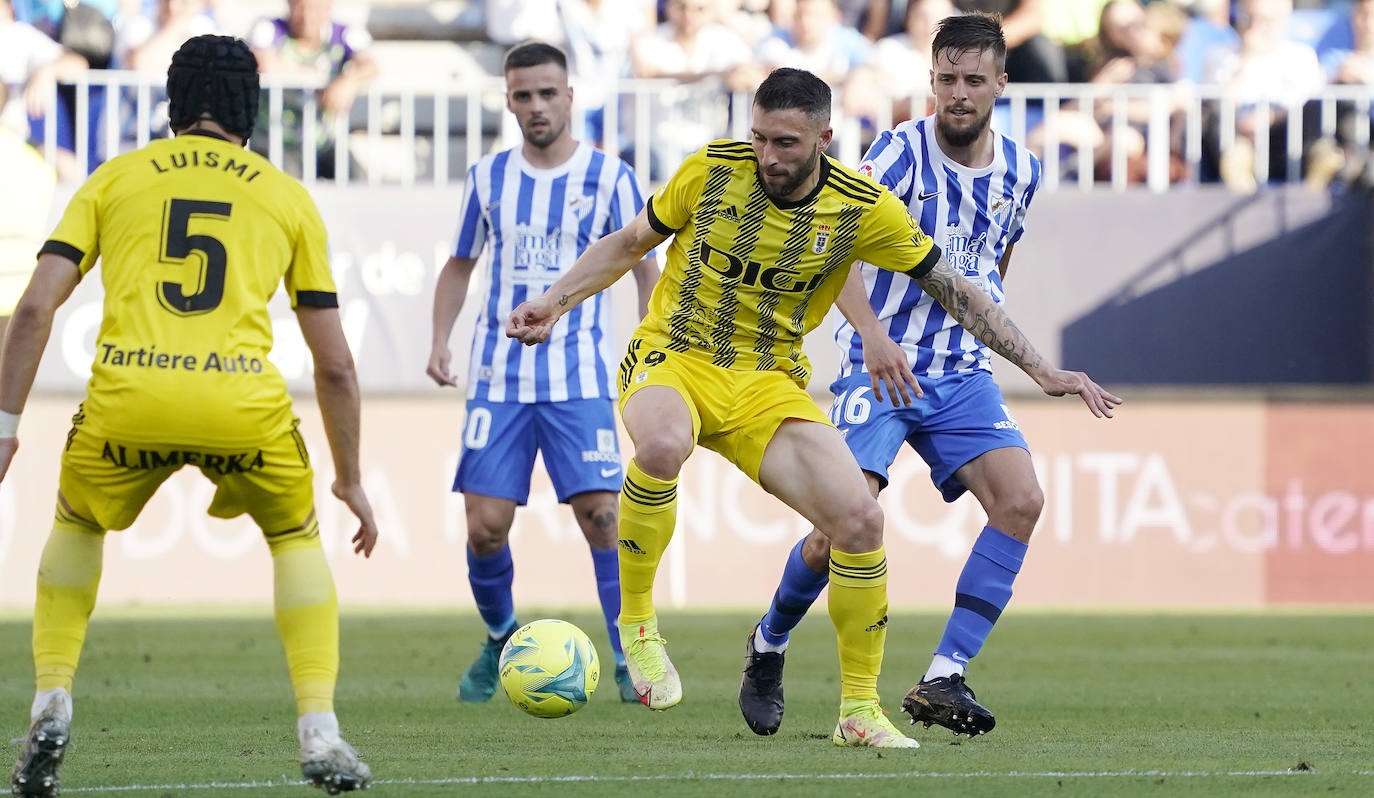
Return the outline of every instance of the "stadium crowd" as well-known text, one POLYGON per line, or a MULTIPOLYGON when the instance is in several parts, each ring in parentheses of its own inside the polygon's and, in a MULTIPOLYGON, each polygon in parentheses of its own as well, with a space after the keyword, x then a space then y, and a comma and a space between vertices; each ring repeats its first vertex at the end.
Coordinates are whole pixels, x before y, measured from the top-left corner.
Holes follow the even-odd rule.
MULTIPOLYGON (((729 132, 731 92, 750 93, 775 66, 813 70, 838 90, 842 115, 857 121, 862 146, 889 124, 929 112, 929 43, 933 22, 954 12, 978 10, 1002 13, 1010 51, 1007 66, 1011 84, 1070 84, 1055 101, 1031 90, 1024 112, 1026 141, 1038 154, 1057 147, 1060 178, 1075 179, 1087 163, 1099 182, 1124 169, 1127 183, 1146 179, 1150 119, 1159 109, 1132 88, 1151 84, 1218 87, 1223 94, 1165 93, 1169 180, 1222 180, 1239 192, 1256 191, 1258 179, 1285 180, 1296 163, 1313 187, 1365 181, 1369 104, 1358 92, 1315 101, 1328 86, 1374 86, 1374 0, 1151 0, 708 0, 470 0, 442 15, 435 4, 380 0, 292 0, 232 3, 222 0, 0 0, 0 78, 10 89, 2 123, 46 151, 64 180, 78 179, 112 153, 101 119, 119 107, 118 148, 132 149, 145 123, 144 136, 165 136, 165 102, 147 114, 133 113, 137 93, 124 86, 106 98, 107 86, 86 71, 110 68, 160 79, 176 46, 192 35, 213 32, 243 36, 253 48, 265 77, 285 82, 279 125, 272 125, 270 103, 264 102, 252 146, 266 155, 277 137, 281 163, 294 175, 330 179, 345 160, 350 176, 367 172, 337 135, 367 124, 366 88, 378 76, 394 81, 462 83, 475 75, 453 64, 477 64, 476 75, 499 76, 499 52, 526 38, 549 41, 569 51, 584 138, 603 144, 612 119, 620 152, 635 152, 635 114, 651 116, 652 158, 666 171, 702 141, 729 132), (615 91, 619 80, 673 80, 672 88, 645 96, 615 91), (386 12, 420 14, 431 26, 386 24, 386 12), (1188 115, 1197 117, 1201 151, 1188 163, 1188 115), (1112 102, 1107 86, 1132 87, 1124 103, 1112 102), (84 122, 88 147, 78 148, 77 126, 84 122), (90 86, 80 103, 73 82, 90 86)), ((1008 129, 1012 103, 1001 101, 993 126, 1008 129)))

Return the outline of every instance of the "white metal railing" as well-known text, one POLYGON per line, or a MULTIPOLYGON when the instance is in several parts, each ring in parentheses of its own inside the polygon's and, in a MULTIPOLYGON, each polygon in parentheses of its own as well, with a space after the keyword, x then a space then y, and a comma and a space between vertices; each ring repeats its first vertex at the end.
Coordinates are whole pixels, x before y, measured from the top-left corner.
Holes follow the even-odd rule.
MULTIPOLYGON (((1284 109, 1290 121, 1283 144, 1287 181, 1301 180, 1304 146, 1317 137, 1336 135, 1339 108, 1348 109, 1356 119, 1369 120, 1374 91, 1371 87, 1331 86, 1314 96, 1281 101, 1247 100, 1219 86, 1170 85, 1010 84, 996 116, 1003 133, 1032 146, 1044 165, 1043 190, 1126 190, 1130 138, 1144 141, 1145 184, 1154 192, 1201 181, 1206 137, 1215 134, 1214 150, 1225 152, 1235 138, 1239 117, 1253 118, 1254 176, 1260 185, 1270 180, 1270 111, 1284 109), (1099 128, 1098 148, 1082 146, 1065 131, 1084 129, 1087 120, 1099 128), (1095 162, 1106 158, 1105 179, 1097 179, 1095 162), (1175 162, 1182 162, 1183 178, 1172 175, 1175 162)), ((323 121, 335 144, 331 163, 335 182, 446 185, 462 181, 465 168, 491 149, 516 143, 520 133, 504 105, 504 83, 499 77, 454 84, 379 79, 355 100, 351 113, 323 121)), ((672 81, 625 80, 605 95, 617 99, 602 108, 602 148, 631 162, 647 185, 665 181, 683 156, 713 137, 748 138, 749 94, 726 93, 713 83, 684 84, 672 81)), ((124 71, 92 71, 74 83, 74 154, 78 164, 86 164, 94 147, 101 160, 146 144, 152 136, 167 134, 154 129, 163 78, 124 71), (91 108, 102 91, 105 99, 98 115, 91 108)), ((266 156, 279 167, 296 156, 295 172, 307 183, 319 179, 322 165, 313 146, 290 152, 284 139, 298 131, 303 142, 320 136, 316 84, 263 77, 265 114, 268 124, 266 156), (296 103, 300 127, 287 125, 287 110, 296 103)), ((871 135, 892 125, 892 113, 885 106, 867 120, 836 113, 834 154, 844 163, 857 164, 871 135)), ((58 156, 57 126, 51 113, 39 127, 39 147, 51 162, 58 156)), ((1370 125, 1354 124, 1352 145, 1369 146, 1370 125)), ((928 108, 929 93, 922 86, 908 97, 914 109, 928 108)), ((579 124, 586 110, 575 103, 575 132, 586 137, 579 124)))

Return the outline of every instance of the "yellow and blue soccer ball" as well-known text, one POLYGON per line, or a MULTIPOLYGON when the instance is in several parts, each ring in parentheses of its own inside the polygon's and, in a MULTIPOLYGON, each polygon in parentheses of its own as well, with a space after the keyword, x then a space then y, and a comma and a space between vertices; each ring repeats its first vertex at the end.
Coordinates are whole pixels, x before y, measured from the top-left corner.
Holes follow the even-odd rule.
POLYGON ((500 681, 508 697, 518 708, 535 717, 554 718, 569 715, 584 706, 598 685, 600 673, 599 662, 594 646, 586 634, 575 625, 561 620, 542 618, 516 630, 504 647, 499 659, 500 681))

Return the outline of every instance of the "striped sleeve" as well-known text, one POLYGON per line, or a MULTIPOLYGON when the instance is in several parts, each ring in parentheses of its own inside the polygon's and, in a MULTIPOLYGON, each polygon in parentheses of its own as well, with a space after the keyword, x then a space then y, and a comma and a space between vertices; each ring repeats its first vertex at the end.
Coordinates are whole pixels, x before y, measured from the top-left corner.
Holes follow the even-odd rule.
POLYGON ((608 222, 608 233, 618 230, 640 213, 645 203, 637 178, 630 166, 622 161, 616 182, 608 222))
POLYGON ((1032 153, 1024 152, 1028 160, 1029 173, 1028 184, 1022 194, 1022 199, 1014 206, 1013 215, 1008 224, 1010 234, 1008 240, 1011 245, 1019 241, 1025 230, 1025 218, 1030 204, 1039 185, 1041 174, 1041 166, 1039 161, 1032 153))
POLYGON ((914 181, 915 163, 913 156, 904 136, 897 136, 893 130, 886 130, 874 141, 859 168, 860 173, 871 178, 888 189, 908 204, 914 181))
POLYGON ((460 209, 458 225, 455 235, 452 253, 454 257, 475 259, 480 254, 487 235, 487 221, 482 212, 482 205, 478 188, 478 167, 486 161, 482 161, 472 166, 468 171, 463 201, 460 209))

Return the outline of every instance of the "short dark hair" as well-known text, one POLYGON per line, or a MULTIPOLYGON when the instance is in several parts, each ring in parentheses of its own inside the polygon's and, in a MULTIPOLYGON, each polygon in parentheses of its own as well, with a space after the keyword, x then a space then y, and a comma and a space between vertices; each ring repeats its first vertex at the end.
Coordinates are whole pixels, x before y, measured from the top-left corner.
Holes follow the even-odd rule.
POLYGON ((754 104, 764 111, 798 109, 805 112, 813 121, 823 125, 830 120, 832 98, 830 87, 820 78, 808 71, 786 67, 781 67, 773 70, 757 89, 754 98, 754 104))
POLYGON ((246 139, 251 135, 258 111, 259 97, 258 63, 251 50, 243 40, 228 36, 202 35, 187 40, 174 54, 168 72, 169 123, 173 131, 185 130, 207 116, 229 132, 246 139))
POLYGON ((544 42, 532 41, 517 45, 507 52, 504 61, 503 72, 507 72, 513 69, 532 67, 550 63, 556 64, 566 72, 567 68, 567 56, 560 48, 544 42))
POLYGON ((1000 15, 977 12, 969 14, 947 17, 936 24, 932 45, 932 58, 937 58, 942 51, 951 51, 953 61, 963 54, 971 52, 978 53, 990 50, 993 54, 998 72, 1005 71, 1007 48, 1002 28, 1000 15))

